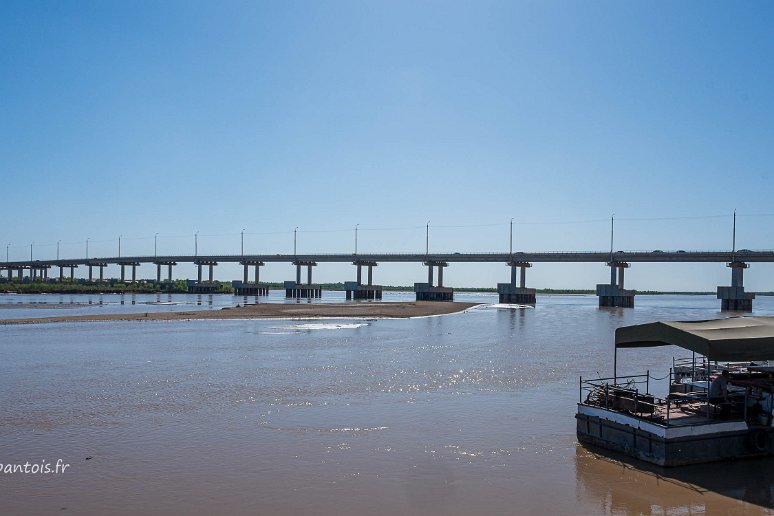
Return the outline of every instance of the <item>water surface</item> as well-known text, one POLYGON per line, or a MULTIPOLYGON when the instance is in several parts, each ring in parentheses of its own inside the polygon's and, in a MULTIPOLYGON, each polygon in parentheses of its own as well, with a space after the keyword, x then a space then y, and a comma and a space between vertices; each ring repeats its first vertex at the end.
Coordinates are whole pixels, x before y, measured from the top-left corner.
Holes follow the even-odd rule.
MULTIPOLYGON (((770 514, 774 461, 759 460, 668 470, 602 457, 576 444, 574 416, 579 376, 611 374, 613 330, 618 326, 661 319, 707 319, 721 316, 714 296, 638 296, 636 309, 598 309, 594 296, 539 296, 535 309, 483 308, 455 315, 405 320, 272 321, 268 320, 80 323, 0 327, 0 464, 63 460, 72 466, 61 475, 0 475, 3 510, 10 514, 66 511, 76 514, 534 514, 697 514, 770 514)), ((649 370, 654 377, 666 376, 675 348, 625 351, 618 357, 622 373, 649 370)), ((756 314, 774 314, 773 301, 764 297, 755 300, 756 314)), ((126 309, 135 305, 72 307, 74 315, 78 310, 126 309)), ((61 310, 50 308, 0 308, 1 318, 19 310, 61 310)), ((238 298, 213 296, 213 306, 228 306, 238 298)), ((493 294, 458 296, 495 304, 493 294)), ((173 299, 199 307, 194 295, 173 299)))

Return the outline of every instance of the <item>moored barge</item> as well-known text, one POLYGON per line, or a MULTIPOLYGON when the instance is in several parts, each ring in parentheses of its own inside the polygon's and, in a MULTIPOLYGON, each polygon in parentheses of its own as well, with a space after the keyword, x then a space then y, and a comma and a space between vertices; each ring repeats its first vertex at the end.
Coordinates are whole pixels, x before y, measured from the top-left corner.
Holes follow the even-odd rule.
POLYGON ((774 428, 772 424, 772 393, 774 386, 774 351, 774 317, 734 317, 718 320, 687 322, 658 322, 618 328, 615 335, 614 378, 580 379, 578 409, 576 414, 578 439, 582 443, 613 450, 663 467, 769 455, 774 454, 774 428), (649 371, 641 375, 617 376, 618 349, 674 345, 693 353, 689 360, 674 361, 669 373, 669 389, 663 398, 650 393, 652 378, 649 371), (722 397, 712 396, 713 381, 723 385, 722 397), (728 373, 719 379, 725 369, 728 373))

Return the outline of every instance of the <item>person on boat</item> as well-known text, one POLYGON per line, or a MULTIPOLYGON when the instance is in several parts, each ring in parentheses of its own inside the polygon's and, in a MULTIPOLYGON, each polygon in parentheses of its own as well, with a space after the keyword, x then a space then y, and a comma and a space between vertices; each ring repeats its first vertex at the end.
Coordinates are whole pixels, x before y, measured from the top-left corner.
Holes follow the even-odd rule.
POLYGON ((721 374, 714 379, 710 385, 708 396, 711 403, 725 403, 729 402, 728 391, 729 370, 723 370, 721 374))

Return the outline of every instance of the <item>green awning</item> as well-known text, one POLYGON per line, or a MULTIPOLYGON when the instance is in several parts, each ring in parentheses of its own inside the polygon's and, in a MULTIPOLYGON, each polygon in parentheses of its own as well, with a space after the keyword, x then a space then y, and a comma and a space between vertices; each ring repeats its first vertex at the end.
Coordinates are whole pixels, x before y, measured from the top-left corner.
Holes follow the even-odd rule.
POLYGON ((774 360, 774 317, 736 317, 714 320, 683 322, 657 322, 617 328, 615 335, 615 348, 630 348, 675 345, 702 355, 713 361, 733 361, 774 360))

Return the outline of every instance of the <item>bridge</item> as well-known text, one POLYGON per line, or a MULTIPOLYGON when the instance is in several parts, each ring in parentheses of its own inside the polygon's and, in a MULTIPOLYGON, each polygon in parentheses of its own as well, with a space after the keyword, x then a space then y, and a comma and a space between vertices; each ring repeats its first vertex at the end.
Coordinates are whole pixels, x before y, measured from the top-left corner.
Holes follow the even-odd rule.
POLYGON ((0 265, 0 271, 5 271, 8 280, 21 279, 27 269, 31 281, 49 281, 48 269, 58 266, 60 281, 65 278, 64 270, 69 268, 69 279, 75 279, 75 269, 81 266, 88 268, 88 281, 103 281, 104 277, 103 269, 109 265, 121 266, 121 281, 136 281, 136 268, 142 264, 155 264, 157 269, 156 281, 162 283, 162 268, 167 268, 166 281, 172 281, 172 268, 180 263, 191 263, 198 266, 198 279, 191 287, 191 292, 209 292, 218 288, 213 281, 213 268, 220 263, 238 263, 244 266, 243 280, 233 282, 239 295, 268 295, 268 287, 260 283, 260 267, 267 263, 288 263, 296 266, 296 279, 285 282, 286 296, 291 297, 320 297, 320 287, 312 282, 312 268, 321 263, 351 263, 357 267, 357 281, 344 283, 348 298, 363 299, 381 299, 382 286, 373 284, 373 268, 380 263, 421 263, 428 267, 428 283, 414 283, 417 300, 452 300, 454 290, 443 286, 443 269, 454 263, 504 263, 511 268, 510 282, 497 284, 500 302, 535 304, 535 289, 526 288, 526 270, 534 263, 604 263, 611 268, 611 283, 596 285, 600 306, 633 307, 635 291, 624 289, 624 271, 634 263, 724 263, 732 270, 730 286, 718 286, 717 293, 723 310, 750 311, 755 294, 744 292, 743 272, 751 263, 774 262, 774 250, 702 251, 653 251, 582 252, 440 253, 294 254, 128 256, 70 259, 8 261, 0 265), (361 272, 363 267, 368 267, 368 282, 363 284, 361 272), (302 283, 301 269, 307 267, 306 283, 302 283), (254 267, 254 281, 249 281, 249 267, 254 267), (131 267, 131 280, 126 279, 126 267, 131 267), (203 280, 203 267, 208 268, 208 280, 203 280), (94 280, 94 268, 99 269, 99 280, 94 280), (437 282, 433 277, 437 268, 437 282))

